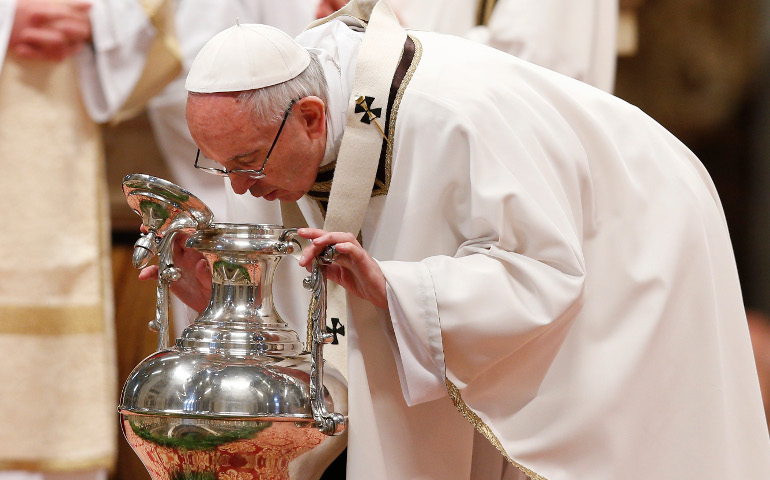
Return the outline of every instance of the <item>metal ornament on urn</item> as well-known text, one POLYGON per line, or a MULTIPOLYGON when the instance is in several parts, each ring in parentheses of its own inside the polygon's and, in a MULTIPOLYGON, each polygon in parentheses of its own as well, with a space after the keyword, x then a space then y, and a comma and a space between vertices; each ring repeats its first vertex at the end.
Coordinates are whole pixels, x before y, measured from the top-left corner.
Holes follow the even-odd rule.
POLYGON ((330 258, 317 257, 304 286, 312 290, 307 345, 303 346, 297 333, 288 327, 273 307, 272 278, 279 261, 299 248, 295 229, 275 225, 215 223, 210 208, 189 192, 166 180, 142 174, 126 175, 122 185, 128 204, 140 216, 147 231, 136 243, 132 260, 135 267, 142 268, 157 254, 159 267, 155 318, 149 325, 159 332, 157 351, 142 361, 130 374, 124 385, 119 406, 121 425, 126 438, 154 480, 221 480, 250 479, 300 480, 317 478, 344 447, 346 430, 347 392, 344 377, 323 361, 322 348, 334 338, 325 330, 326 282, 324 270, 330 258), (169 339, 169 284, 182 274, 173 264, 173 245, 179 233, 191 234, 185 244, 203 254, 212 271, 212 291, 209 305, 172 345, 169 339))

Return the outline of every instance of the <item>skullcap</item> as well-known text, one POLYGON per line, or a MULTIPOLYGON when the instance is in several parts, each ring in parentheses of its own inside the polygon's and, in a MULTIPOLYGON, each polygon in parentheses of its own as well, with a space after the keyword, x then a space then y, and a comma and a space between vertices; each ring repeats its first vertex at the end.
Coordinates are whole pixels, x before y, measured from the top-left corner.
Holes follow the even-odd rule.
POLYGON ((185 87, 188 91, 201 93, 231 92, 257 89, 285 82, 299 75, 310 63, 309 52, 283 31, 270 26, 258 24, 237 24, 219 33, 206 43, 194 60, 186 80, 185 87))

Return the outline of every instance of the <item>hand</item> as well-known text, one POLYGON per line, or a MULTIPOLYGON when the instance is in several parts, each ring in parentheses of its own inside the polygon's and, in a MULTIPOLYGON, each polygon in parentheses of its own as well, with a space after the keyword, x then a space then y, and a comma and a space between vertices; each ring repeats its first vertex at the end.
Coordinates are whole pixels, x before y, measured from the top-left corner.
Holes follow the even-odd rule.
POLYGON ((317 9, 316 14, 316 18, 323 18, 330 15, 344 6, 350 1, 348 0, 320 0, 317 9))
POLYGON ((368 301, 378 307, 387 309, 386 280, 378 264, 368 252, 363 248, 351 233, 327 232, 321 229, 299 228, 298 235, 306 239, 312 240, 311 244, 305 248, 299 261, 300 266, 310 268, 314 257, 318 256, 327 245, 336 245, 336 249, 340 254, 337 260, 326 267, 327 278, 339 284, 349 292, 368 301))
POLYGON ((55 1, 49 0, 18 0, 14 23, 9 42, 9 50, 21 58, 38 60, 59 61, 72 55, 79 51, 91 37, 91 27, 89 15, 90 3, 80 0, 55 1))
MULTIPOLYGON (((177 233, 173 246, 174 251, 173 256, 174 266, 180 268, 182 272, 180 279, 170 283, 170 290, 184 303, 199 313, 208 306, 211 294, 212 286, 211 272, 207 262, 201 253, 193 249, 183 246, 190 234, 177 233)), ((139 274, 139 280, 157 279, 159 267, 154 265, 143 268, 139 274)))

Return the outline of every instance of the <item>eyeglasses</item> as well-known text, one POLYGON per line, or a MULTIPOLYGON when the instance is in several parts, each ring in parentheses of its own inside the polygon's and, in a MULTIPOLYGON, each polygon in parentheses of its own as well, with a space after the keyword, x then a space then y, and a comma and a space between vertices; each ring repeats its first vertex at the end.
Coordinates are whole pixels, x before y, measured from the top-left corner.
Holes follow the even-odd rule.
POLYGON ((292 100, 285 111, 282 122, 260 169, 256 170, 250 169, 233 169, 229 170, 220 168, 209 167, 198 165, 199 159, 201 155, 200 149, 198 149, 194 165, 196 169, 206 173, 223 177, 227 176, 231 174, 241 175, 255 180, 260 179, 265 177, 264 171, 269 158, 283 129, 289 115, 292 107, 296 100, 292 100))

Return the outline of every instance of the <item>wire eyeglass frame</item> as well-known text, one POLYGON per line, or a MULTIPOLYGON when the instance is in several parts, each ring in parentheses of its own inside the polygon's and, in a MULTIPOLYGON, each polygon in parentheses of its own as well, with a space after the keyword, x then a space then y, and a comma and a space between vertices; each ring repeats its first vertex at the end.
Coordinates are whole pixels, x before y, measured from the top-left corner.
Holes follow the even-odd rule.
POLYGON ((254 180, 257 180, 265 177, 264 171, 271 154, 284 127, 293 106, 296 100, 292 100, 286 109, 281 123, 277 133, 266 156, 260 169, 256 170, 250 169, 233 169, 229 170, 222 168, 209 167, 198 165, 201 152, 199 148, 197 151, 194 167, 202 172, 222 177, 226 177, 230 174, 241 175, 254 180))

